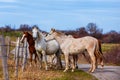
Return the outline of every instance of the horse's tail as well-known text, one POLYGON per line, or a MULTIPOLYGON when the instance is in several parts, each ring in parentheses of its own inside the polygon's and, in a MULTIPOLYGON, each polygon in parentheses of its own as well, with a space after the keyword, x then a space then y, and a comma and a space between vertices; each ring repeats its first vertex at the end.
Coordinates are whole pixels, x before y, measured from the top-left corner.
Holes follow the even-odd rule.
POLYGON ((103 59, 104 57, 102 51, 101 45, 101 41, 99 40, 98 40, 96 45, 96 49, 95 54, 96 58, 99 58, 100 59, 100 63, 102 67, 104 66, 103 59))

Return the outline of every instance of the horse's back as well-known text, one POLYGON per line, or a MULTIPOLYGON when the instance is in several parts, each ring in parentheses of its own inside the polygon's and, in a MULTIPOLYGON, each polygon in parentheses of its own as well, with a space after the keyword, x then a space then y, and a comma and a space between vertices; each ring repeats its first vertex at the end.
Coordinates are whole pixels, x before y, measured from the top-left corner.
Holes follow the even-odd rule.
POLYGON ((97 42, 98 42, 96 38, 90 36, 86 36, 86 37, 79 38, 75 38, 69 37, 66 39, 65 40, 63 44, 60 46, 62 46, 62 50, 64 50, 64 52, 68 51, 66 52, 77 53, 82 52, 86 50, 86 49, 90 49, 91 47, 91 49, 96 46, 97 42))
POLYGON ((99 41, 95 38, 91 36, 84 36, 86 37, 78 38, 75 40, 77 41, 84 44, 89 44, 98 42, 99 41))
POLYGON ((78 38, 76 39, 87 40, 97 40, 97 39, 91 36, 86 36, 84 37, 78 38))

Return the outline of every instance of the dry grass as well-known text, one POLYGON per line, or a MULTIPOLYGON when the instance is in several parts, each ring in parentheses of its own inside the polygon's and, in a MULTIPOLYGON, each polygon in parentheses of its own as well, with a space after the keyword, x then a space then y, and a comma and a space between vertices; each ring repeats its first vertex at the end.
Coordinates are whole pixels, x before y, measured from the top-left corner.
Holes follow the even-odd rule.
POLYGON ((120 45, 115 47, 114 47, 110 50, 106 52, 105 57, 105 62, 108 64, 116 65, 120 65, 120 45))
MULTIPOLYGON (((85 72, 81 70, 76 70, 75 72, 71 72, 71 70, 65 73, 64 74, 63 70, 59 70, 51 69, 47 71, 44 70, 46 69, 42 69, 40 70, 38 66, 35 66, 29 67, 29 65, 27 65, 25 70, 23 73, 20 65, 19 67, 19 71, 17 79, 14 74, 15 67, 14 63, 15 62, 11 59, 8 60, 9 75, 10 80, 97 80, 96 78, 85 72)), ((1 64, 2 63, 0 58, 0 79, 0 80, 4 80, 3 77, 2 65, 1 64)))
POLYGON ((120 45, 120 44, 115 44, 109 43, 106 43, 102 44, 102 50, 104 53, 111 50, 113 48, 120 45))

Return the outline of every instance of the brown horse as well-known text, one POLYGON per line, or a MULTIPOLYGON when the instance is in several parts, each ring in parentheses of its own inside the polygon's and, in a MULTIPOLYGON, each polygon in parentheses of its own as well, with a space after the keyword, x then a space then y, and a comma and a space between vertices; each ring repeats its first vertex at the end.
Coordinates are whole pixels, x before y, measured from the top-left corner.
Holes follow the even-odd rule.
POLYGON ((23 33, 22 37, 20 41, 23 43, 24 39, 26 38, 29 45, 28 49, 29 47, 30 59, 30 67, 32 64, 33 53, 35 56, 34 61, 36 65, 37 60, 35 59, 37 59, 37 55, 36 50, 34 46, 35 46, 35 43, 31 34, 27 32, 23 32, 23 33))

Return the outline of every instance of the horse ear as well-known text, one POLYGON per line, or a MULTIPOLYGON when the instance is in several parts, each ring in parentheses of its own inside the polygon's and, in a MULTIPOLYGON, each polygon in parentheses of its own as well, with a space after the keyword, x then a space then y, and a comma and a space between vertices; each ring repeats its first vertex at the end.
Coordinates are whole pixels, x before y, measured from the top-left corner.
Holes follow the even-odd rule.
POLYGON ((34 29, 34 27, 31 28, 34 29))
POLYGON ((26 31, 23 31, 23 35, 25 32, 26 31))
POLYGON ((24 33, 27 33, 27 31, 24 31, 24 33))
POLYGON ((33 26, 32 29, 37 28, 35 29, 39 29, 38 26, 33 26))
POLYGON ((35 27, 36 29, 40 29, 36 26, 35 27))
POLYGON ((54 28, 50 28, 52 29, 50 30, 54 32, 56 30, 54 28))

